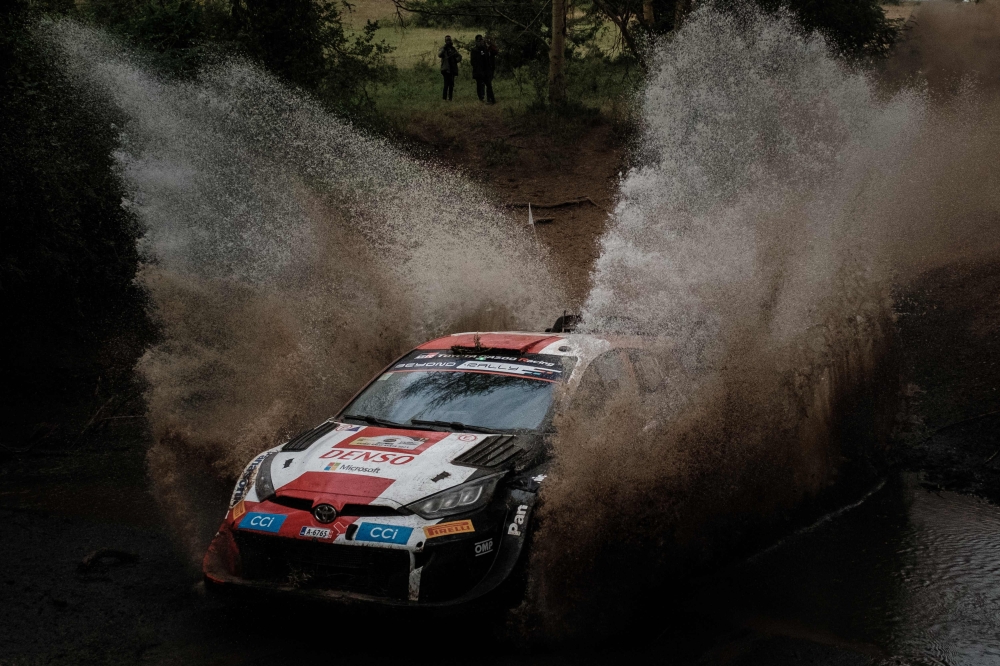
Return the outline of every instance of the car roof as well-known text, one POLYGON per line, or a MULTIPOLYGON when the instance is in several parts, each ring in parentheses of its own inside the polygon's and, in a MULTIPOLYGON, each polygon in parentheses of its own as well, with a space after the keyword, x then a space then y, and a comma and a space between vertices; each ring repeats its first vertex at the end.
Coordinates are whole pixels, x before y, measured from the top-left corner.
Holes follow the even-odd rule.
POLYGON ((449 335, 429 341, 417 347, 417 349, 437 350, 450 349, 457 346, 471 348, 479 347, 494 350, 503 350, 521 354, 540 353, 544 349, 561 340, 566 339, 564 335, 545 333, 509 332, 485 332, 479 333, 467 332, 449 335))
POLYGON ((477 348, 493 351, 507 351, 518 354, 547 354, 578 357, 582 360, 590 360, 603 352, 616 347, 626 347, 643 346, 646 341, 639 337, 606 336, 590 334, 564 333, 560 334, 531 332, 508 331, 504 332, 463 332, 437 338, 419 345, 416 350, 447 350, 454 347, 477 348))

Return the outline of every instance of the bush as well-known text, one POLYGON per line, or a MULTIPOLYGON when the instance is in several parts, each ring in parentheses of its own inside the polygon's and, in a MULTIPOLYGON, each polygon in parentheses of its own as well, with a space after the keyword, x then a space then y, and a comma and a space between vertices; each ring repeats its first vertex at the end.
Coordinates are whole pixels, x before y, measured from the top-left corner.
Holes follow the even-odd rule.
MULTIPOLYGON (((125 192, 111 153, 118 147, 114 113, 89 91, 68 78, 50 51, 36 43, 30 28, 36 22, 26 2, 20 0, 0 11, 0 60, 3 64, 0 80, 0 201, 4 213, 0 249, 0 289, 6 336, 3 363, 5 379, 11 383, 4 395, 25 398, 31 386, 50 380, 65 388, 72 376, 102 374, 100 355, 115 341, 148 333, 143 311, 144 296, 133 282, 139 259, 136 243, 141 231, 137 219, 121 206, 125 192)), ((137 353, 134 346, 108 362, 130 369, 137 353)), ((16 399, 3 402, 8 416, 24 405, 16 399)))

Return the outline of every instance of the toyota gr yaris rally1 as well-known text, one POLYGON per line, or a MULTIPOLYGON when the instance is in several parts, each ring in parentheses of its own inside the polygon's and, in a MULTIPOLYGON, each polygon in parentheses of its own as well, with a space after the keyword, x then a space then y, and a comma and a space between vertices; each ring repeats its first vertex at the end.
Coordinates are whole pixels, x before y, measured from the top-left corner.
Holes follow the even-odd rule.
POLYGON ((557 403, 586 385, 597 385, 615 374, 637 378, 627 351, 597 337, 577 334, 487 333, 453 335, 427 342, 393 362, 333 418, 250 461, 236 484, 227 514, 204 559, 205 581, 216 585, 235 584, 282 589, 309 590, 327 597, 423 606, 458 604, 516 584, 518 565, 524 558, 537 497, 549 463, 553 413, 557 403))

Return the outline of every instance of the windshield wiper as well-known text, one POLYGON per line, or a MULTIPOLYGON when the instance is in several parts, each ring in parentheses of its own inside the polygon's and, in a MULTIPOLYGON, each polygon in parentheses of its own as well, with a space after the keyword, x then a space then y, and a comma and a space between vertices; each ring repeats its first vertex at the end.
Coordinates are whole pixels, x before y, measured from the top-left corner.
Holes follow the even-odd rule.
POLYGON ((431 426, 436 426, 449 428, 455 430, 465 430, 490 434, 500 434, 504 431, 485 427, 470 425, 455 421, 432 420, 416 419, 411 419, 410 423, 431 426))
MULTIPOLYGON (((404 429, 414 427, 409 424, 400 423, 386 419, 365 415, 344 414, 341 418, 361 421, 373 425, 400 428, 404 429)), ((428 428, 418 428, 415 428, 425 430, 428 428)))

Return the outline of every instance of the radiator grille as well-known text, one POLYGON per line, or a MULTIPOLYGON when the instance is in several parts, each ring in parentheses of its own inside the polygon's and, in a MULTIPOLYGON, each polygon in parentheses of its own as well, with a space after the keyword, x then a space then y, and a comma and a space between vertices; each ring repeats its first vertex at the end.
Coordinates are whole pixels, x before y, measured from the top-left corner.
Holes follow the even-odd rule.
POLYGON ((244 577, 253 580, 273 580, 280 583, 292 582, 299 587, 330 589, 400 599, 408 598, 409 554, 407 550, 362 546, 350 546, 237 532, 235 538, 240 551, 244 577))

